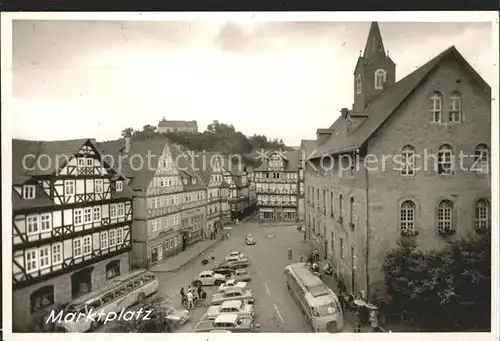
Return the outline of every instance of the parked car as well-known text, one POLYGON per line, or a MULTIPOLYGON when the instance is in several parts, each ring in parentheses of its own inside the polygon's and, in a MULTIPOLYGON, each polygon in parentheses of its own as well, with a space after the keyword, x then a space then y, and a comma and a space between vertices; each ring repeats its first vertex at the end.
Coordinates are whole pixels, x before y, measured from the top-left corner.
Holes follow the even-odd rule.
POLYGON ((209 286, 214 285, 218 286, 226 281, 226 277, 223 275, 214 271, 210 270, 206 271, 201 271, 197 278, 192 281, 194 287, 198 287, 200 284, 204 286, 209 286))
POLYGON ((225 291, 217 293, 212 296, 211 305, 219 305, 226 301, 231 300, 236 300, 245 301, 251 304, 255 303, 255 297, 254 292, 250 289, 245 289, 238 287, 232 287, 234 288, 229 288, 225 291))
POLYGON ((231 256, 233 257, 226 257, 226 262, 231 265, 236 269, 243 268, 249 266, 249 260, 245 257, 235 256, 231 256))
POLYGON ((246 269, 237 269, 234 273, 230 278, 230 280, 234 280, 238 282, 248 282, 251 280, 251 276, 250 275, 247 271, 246 269))
POLYGON ((215 320, 211 320, 203 319, 197 324, 195 328, 195 332, 211 332, 215 330, 227 330, 233 332, 250 332, 254 331, 257 327, 252 319, 242 318, 235 314, 223 314, 218 316, 215 320))
POLYGON ((235 314, 240 317, 249 318, 253 319, 255 315, 254 312, 254 306, 243 301, 235 300, 224 301, 221 305, 210 306, 205 315, 205 319, 213 320, 221 314, 235 314))
POLYGON ((237 287, 246 288, 247 284, 246 282, 241 281, 237 281, 233 279, 229 279, 231 280, 228 280, 224 283, 223 283, 219 286, 218 291, 221 292, 227 290, 228 288, 237 287))
POLYGON ((252 234, 248 234, 246 237, 245 241, 246 245, 255 245, 256 243, 256 241, 252 234))
POLYGON ((188 310, 184 309, 176 310, 174 307, 170 306, 166 306, 165 309, 166 311, 167 319, 171 321, 174 325, 174 326, 178 326, 182 325, 188 321, 189 321, 190 317, 190 313, 188 310))
POLYGON ((230 276, 234 273, 236 269, 233 265, 225 263, 217 263, 212 267, 212 271, 219 274, 226 276, 230 276))
POLYGON ((233 252, 229 252, 225 257, 226 262, 228 258, 237 257, 244 257, 246 256, 242 253, 238 251, 231 251, 233 252))

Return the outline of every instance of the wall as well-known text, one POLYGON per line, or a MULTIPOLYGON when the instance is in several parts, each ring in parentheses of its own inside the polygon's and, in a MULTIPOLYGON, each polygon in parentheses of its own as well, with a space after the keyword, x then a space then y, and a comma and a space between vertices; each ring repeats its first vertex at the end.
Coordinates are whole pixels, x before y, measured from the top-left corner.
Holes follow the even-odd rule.
MULTIPOLYGON (((457 170, 454 175, 449 176, 437 174, 432 167, 426 171, 417 171, 414 177, 401 177, 399 171, 393 169, 393 164, 388 162, 385 172, 382 168, 369 172, 370 234, 370 283, 382 295, 384 290, 383 277, 380 267, 387 249, 394 248, 400 235, 399 224, 400 204, 408 198, 416 202, 416 224, 419 234, 414 237, 421 249, 430 250, 444 247, 448 239, 465 236, 473 232, 474 206, 476 199, 490 197, 490 177, 469 171, 457 170), (442 199, 450 199, 454 204, 454 215, 457 231, 456 237, 443 237, 437 234, 437 206, 442 199)), ((490 145, 491 111, 489 98, 477 88, 472 85, 469 77, 460 66, 453 62, 447 62, 439 66, 422 87, 398 110, 369 143, 368 152, 377 156, 398 154, 403 146, 410 144, 415 147, 417 154, 422 154, 425 148, 430 153, 437 153, 439 147, 445 143, 452 145, 455 155, 461 151, 471 156, 476 145, 483 143, 490 145), (462 93, 462 110, 465 122, 457 124, 435 124, 430 122, 428 98, 436 89, 443 94, 443 114, 447 114, 449 106, 448 98, 455 89, 462 93)), ((463 165, 470 165, 471 160, 467 160, 463 165)))

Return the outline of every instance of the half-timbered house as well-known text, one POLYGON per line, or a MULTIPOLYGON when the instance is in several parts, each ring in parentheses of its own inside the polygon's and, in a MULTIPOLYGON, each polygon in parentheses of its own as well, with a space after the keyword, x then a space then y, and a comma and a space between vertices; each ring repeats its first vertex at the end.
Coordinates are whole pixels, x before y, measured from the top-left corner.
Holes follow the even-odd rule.
POLYGON ((257 204, 260 220, 265 221, 276 221, 281 222, 286 221, 293 222, 297 220, 298 216, 298 199, 301 195, 299 186, 298 177, 300 166, 300 150, 283 152, 273 152, 269 156, 254 172, 255 176, 257 199, 257 204))
POLYGON ((13 330, 26 330, 50 310, 98 287, 113 277, 130 272, 129 255, 131 248, 131 227, 133 219, 133 193, 126 184, 121 174, 104 162, 92 139, 85 139, 62 141, 30 141, 13 139, 13 184, 12 199, 13 215, 12 236, 13 258, 13 330))
POLYGON ((168 139, 160 138, 131 142, 131 138, 127 137, 123 139, 101 143, 99 147, 106 153, 122 160, 120 166, 130 186, 136 195, 134 210, 135 221, 133 226, 134 236, 132 254, 132 262, 134 266, 150 266, 161 262, 171 255, 177 253, 202 237, 202 232, 206 223, 206 187, 194 171, 188 161, 189 156, 176 145, 168 143, 168 139))
POLYGON ((247 172, 246 165, 240 162, 236 163, 233 160, 237 158, 230 158, 224 157, 223 174, 224 181, 229 185, 229 202, 231 219, 241 219, 250 214, 251 207, 250 203, 248 174, 247 172))

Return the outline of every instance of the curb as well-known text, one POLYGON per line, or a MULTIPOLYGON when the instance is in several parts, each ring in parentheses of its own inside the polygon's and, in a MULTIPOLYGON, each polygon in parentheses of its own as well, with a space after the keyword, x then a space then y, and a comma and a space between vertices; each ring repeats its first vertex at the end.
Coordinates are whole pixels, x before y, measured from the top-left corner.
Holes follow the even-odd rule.
POLYGON ((174 268, 165 270, 151 270, 151 271, 159 273, 168 273, 177 271, 183 267, 188 264, 196 258, 215 245, 221 240, 219 239, 217 239, 217 241, 205 248, 201 250, 196 254, 185 262, 178 266, 174 268))

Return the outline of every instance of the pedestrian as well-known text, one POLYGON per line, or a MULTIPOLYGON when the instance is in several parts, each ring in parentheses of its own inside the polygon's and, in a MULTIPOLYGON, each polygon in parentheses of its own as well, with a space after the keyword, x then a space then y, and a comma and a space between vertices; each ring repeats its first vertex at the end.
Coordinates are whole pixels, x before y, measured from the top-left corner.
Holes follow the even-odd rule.
POLYGON ((299 259, 299 263, 302 263, 303 261, 303 256, 304 255, 300 254, 299 259))
POLYGON ((292 258, 292 251, 289 247, 288 252, 288 257, 290 261, 292 258))
POLYGON ((198 297, 199 298, 201 298, 202 287, 201 284, 200 284, 197 289, 198 297))
POLYGON ((188 287, 188 293, 191 292, 192 294, 192 288, 190 284, 188 287))
POLYGON ((194 309, 194 305, 193 301, 194 297, 192 292, 190 291, 188 291, 187 296, 188 310, 193 309, 194 309))
POLYGON ((201 293, 201 299, 203 303, 204 307, 205 305, 207 295, 205 291, 202 290, 201 293))
POLYGON ((379 328, 378 321, 377 313, 375 310, 371 310, 369 316, 369 318, 371 325, 372 332, 379 332, 379 328))
POLYGON ((181 299, 181 304, 182 306, 186 297, 186 295, 184 291, 184 289, 182 286, 180 291, 181 299))

